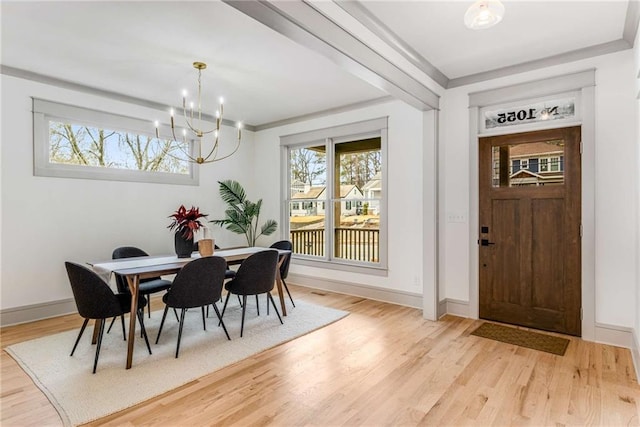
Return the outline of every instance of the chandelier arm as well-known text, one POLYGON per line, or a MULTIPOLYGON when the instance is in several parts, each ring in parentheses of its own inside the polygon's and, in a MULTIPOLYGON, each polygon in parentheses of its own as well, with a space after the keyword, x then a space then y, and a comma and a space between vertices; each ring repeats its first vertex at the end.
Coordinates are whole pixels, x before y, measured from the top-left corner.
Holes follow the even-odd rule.
POLYGON ((239 148, 241 140, 239 138, 236 146, 234 150, 230 153, 222 157, 220 157, 210 160, 202 162, 204 163, 210 163, 218 161, 223 160, 231 156, 236 153, 239 148))
MULTIPOLYGON (((193 163, 197 163, 197 159, 194 157, 193 157, 183 149, 180 149, 180 150, 185 157, 187 157, 188 161, 192 162, 193 163)), ((183 161, 186 159, 175 156, 171 153, 167 152, 167 155, 177 160, 183 161)))
POLYGON ((217 136, 214 144, 210 152, 204 157, 202 157, 206 160, 209 159, 213 154, 214 159, 216 158, 218 146, 219 146, 219 140, 217 136))
POLYGON ((195 133, 205 135, 213 133, 216 129, 204 130, 198 129, 194 127, 192 121, 189 120, 186 109, 186 107, 183 111, 184 118, 188 128, 195 133))

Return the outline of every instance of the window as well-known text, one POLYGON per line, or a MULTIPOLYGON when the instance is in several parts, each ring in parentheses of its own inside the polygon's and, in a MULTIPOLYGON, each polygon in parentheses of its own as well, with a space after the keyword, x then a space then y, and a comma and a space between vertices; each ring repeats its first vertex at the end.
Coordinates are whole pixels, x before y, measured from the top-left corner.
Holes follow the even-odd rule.
POLYGON ((550 171, 555 171, 553 172, 562 171, 562 162, 561 157, 551 157, 550 162, 550 171))
POLYGON ((304 263, 330 265, 334 268, 353 270, 364 267, 368 269, 386 269, 386 160, 386 118, 281 137, 287 180, 282 194, 289 195, 293 194, 290 187, 294 182, 304 182, 306 192, 293 195, 284 205, 283 214, 292 210, 293 199, 302 200, 311 206, 304 215, 291 214, 281 222, 288 226, 289 237, 293 244, 294 257, 304 263))
POLYGON ((539 161, 539 171, 541 172, 545 172, 549 171, 548 163, 549 159, 545 158, 541 158, 539 161))
POLYGON ((158 139, 151 135, 155 130, 150 121, 139 119, 46 101, 33 99, 34 125, 34 175, 44 176, 164 183, 194 185, 198 185, 197 168, 187 161, 183 153, 189 148, 187 143, 175 141, 171 139, 158 139))
POLYGON ((521 162, 521 169, 528 169, 529 167, 528 159, 522 159, 521 162))

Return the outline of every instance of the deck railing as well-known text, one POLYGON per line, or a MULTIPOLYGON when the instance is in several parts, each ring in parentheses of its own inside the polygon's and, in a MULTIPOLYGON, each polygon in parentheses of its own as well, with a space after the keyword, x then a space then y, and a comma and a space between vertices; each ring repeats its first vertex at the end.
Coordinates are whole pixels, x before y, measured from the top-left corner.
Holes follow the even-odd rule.
MULTIPOLYGON (((380 233, 378 229, 364 229, 343 227, 335 229, 335 252, 334 257, 349 260, 371 262, 379 262, 379 249, 380 245, 379 238, 380 233)), ((293 244, 293 253, 317 256, 325 256, 325 229, 315 229, 313 230, 291 230, 291 240, 293 244)))

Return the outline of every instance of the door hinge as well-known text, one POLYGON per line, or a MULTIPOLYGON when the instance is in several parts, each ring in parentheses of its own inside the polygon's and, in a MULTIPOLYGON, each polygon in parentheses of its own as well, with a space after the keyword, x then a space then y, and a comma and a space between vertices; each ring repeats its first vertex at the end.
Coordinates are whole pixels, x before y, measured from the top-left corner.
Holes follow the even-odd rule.
POLYGON ((579 146, 580 154, 584 153, 583 152, 583 143, 581 140, 579 146))
POLYGON ((580 319, 583 320, 583 308, 581 308, 580 311, 580 319))
POLYGON ((580 234, 581 239, 583 236, 583 225, 581 222, 579 232, 580 234))

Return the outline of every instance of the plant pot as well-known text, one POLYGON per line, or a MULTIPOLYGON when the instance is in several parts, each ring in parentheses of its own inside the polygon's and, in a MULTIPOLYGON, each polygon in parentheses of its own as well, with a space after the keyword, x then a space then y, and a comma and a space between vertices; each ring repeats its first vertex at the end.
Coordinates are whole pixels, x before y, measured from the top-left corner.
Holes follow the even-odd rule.
POLYGON ((175 235, 175 251, 178 258, 190 258, 193 251, 194 245, 193 238, 187 239, 178 231, 175 235))

